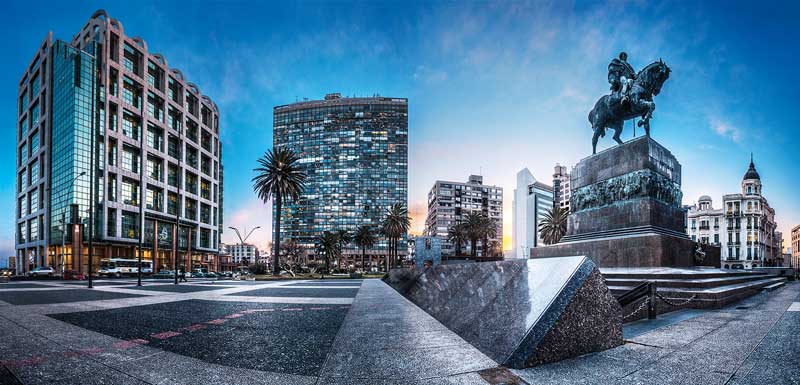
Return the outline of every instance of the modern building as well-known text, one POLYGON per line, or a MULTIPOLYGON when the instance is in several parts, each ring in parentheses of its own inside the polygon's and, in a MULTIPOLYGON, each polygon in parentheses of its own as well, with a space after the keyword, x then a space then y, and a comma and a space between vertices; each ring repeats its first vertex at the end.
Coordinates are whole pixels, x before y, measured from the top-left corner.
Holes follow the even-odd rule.
POLYGON ((571 190, 570 189, 570 174, 565 166, 562 166, 557 163, 554 169, 553 180, 553 201, 554 207, 559 207, 568 211, 569 211, 570 207, 571 190))
POLYGON ((181 268, 202 264, 209 255, 216 255, 222 227, 221 199, 221 144, 219 138, 219 112, 217 106, 177 69, 170 67, 162 55, 151 52, 143 38, 127 36, 121 22, 98 10, 70 41, 55 40, 51 31, 39 46, 21 77, 18 91, 16 210, 15 214, 17 271, 22 272, 38 266, 53 266, 59 271, 67 269, 87 271, 89 252, 93 258, 91 269, 95 271, 103 258, 132 258, 138 255, 140 240, 143 244, 143 259, 154 260, 155 269, 174 268, 174 259, 181 268), (173 253, 173 240, 177 238, 177 259, 173 253))
POLYGON ((227 245, 227 250, 231 257, 232 262, 236 264, 250 264, 254 263, 259 262, 259 256, 260 256, 258 248, 252 244, 244 243, 246 244, 237 244, 227 245))
MULTIPOLYGON (((408 204, 408 102, 406 98, 374 97, 342 97, 337 93, 325 95, 324 100, 303 101, 274 108, 274 148, 285 147, 299 154, 300 164, 308 177, 304 191, 298 201, 285 203, 281 215, 281 238, 283 242, 292 239, 308 251, 309 258, 316 258, 316 240, 325 231, 347 231, 352 234, 361 225, 370 226, 377 231, 390 207, 397 203, 408 204)), ((376 267, 388 252, 388 241, 381 237, 374 247, 367 251, 376 267)), ((349 264, 360 266, 361 252, 353 245, 342 250, 349 264)), ((407 254, 407 247, 397 247, 400 257, 407 254)), ((405 245, 404 235, 398 245, 405 245)))
POLYGON ((516 182, 516 187, 513 194, 512 209, 512 234, 513 254, 518 258, 528 258, 530 254, 529 250, 534 247, 543 246, 539 225, 544 217, 554 206, 554 191, 553 187, 537 181, 528 169, 525 168, 517 173, 516 182))
POLYGON ((775 213, 762 193, 762 184, 752 159, 741 183, 741 193, 724 195, 721 209, 714 209, 710 197, 702 196, 696 205, 691 206, 687 212, 687 234, 696 242, 715 244, 721 247, 721 264, 722 268, 749 269, 774 264, 783 257, 780 235, 776 235, 775 213))
MULTIPOLYGON (((498 245, 502 250, 502 227, 503 215, 502 210, 503 200, 502 187, 483 184, 483 177, 479 175, 470 175, 467 182, 441 181, 436 181, 428 194, 428 207, 425 225, 425 236, 436 237, 441 240, 441 252, 443 256, 454 256, 456 252, 456 246, 449 240, 448 233, 451 226, 464 221, 467 215, 474 212, 485 214, 496 223, 496 236, 488 239, 489 246, 498 245)), ((478 240, 476 255, 483 257, 483 240, 478 240)), ((463 254, 471 255, 472 251, 468 241, 461 250, 463 254)))

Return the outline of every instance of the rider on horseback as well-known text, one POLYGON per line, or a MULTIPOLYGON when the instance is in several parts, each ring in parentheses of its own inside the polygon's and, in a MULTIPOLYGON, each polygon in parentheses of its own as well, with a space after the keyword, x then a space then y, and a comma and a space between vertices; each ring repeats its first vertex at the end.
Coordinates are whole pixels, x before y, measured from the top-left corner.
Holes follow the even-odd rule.
POLYGON ((635 79, 636 74, 632 66, 627 61, 627 53, 623 51, 619 54, 619 58, 614 58, 608 66, 608 80, 611 85, 610 89, 614 92, 617 92, 622 97, 621 101, 622 103, 626 102, 628 98, 627 91, 635 79))

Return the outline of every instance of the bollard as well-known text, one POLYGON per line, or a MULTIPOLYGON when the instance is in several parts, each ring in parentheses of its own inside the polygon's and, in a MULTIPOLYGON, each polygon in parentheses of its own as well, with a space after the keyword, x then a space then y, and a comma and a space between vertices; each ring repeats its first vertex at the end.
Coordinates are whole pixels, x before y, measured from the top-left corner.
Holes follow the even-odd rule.
POLYGON ((657 316, 656 311, 656 290, 657 288, 656 281, 650 281, 649 288, 648 319, 656 319, 657 316))

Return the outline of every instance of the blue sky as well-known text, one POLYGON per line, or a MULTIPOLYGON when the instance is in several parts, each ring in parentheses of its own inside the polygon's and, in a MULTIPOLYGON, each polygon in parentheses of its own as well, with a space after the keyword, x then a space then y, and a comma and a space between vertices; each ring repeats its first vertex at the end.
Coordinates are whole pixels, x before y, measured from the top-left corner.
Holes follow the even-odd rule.
MULTIPOLYGON (((416 232, 424 221, 426 193, 436 180, 466 180, 469 174, 483 173, 485 182, 504 187, 506 236, 511 233, 511 199, 516 171, 528 166, 536 178, 549 183, 555 162, 571 166, 591 152, 590 129, 586 116, 596 99, 608 91, 605 66, 622 49, 636 69, 662 57, 673 71, 657 101, 652 137, 670 149, 683 165, 684 204, 708 193, 719 206, 722 194, 737 192, 752 151, 764 185, 764 193, 776 211, 779 227, 785 234, 800 221, 800 200, 796 185, 800 93, 798 6, 788 2, 593 2, 402 2, 398 1, 208 2, 78 2, 41 3, 7 2, 0 18, 3 59, 0 64, 0 119, 7 128, 0 163, 14 165, 14 130, 17 84, 22 71, 49 30, 67 41, 99 7, 121 21, 127 34, 143 36, 152 52, 160 52, 219 105, 222 115, 221 134, 224 145, 226 226, 264 226, 252 236, 260 247, 269 239, 269 209, 252 194, 250 179, 256 158, 271 146, 272 107, 337 91, 345 95, 383 95, 409 98, 409 202, 416 232)), ((0 170, 0 213, 0 255, 13 255, 14 171, 11 166, 0 170)), ((629 123, 622 138, 633 138, 629 123)), ((222 240, 233 241, 235 236, 229 230, 222 240)), ((611 146, 609 137, 600 146, 611 146)))

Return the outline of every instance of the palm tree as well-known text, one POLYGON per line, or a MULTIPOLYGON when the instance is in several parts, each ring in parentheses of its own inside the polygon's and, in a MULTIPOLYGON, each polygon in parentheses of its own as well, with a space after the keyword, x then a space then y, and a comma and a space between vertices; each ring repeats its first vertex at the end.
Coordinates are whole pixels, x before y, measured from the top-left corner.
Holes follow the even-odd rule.
POLYGON ((365 263, 366 249, 373 247, 376 241, 375 235, 370 226, 366 225, 361 225, 356 231, 353 238, 356 245, 361 248, 362 252, 362 265, 361 263, 362 270, 366 271, 365 268, 365 263))
POLYGON ((497 225, 495 220, 490 218, 484 214, 482 216, 481 225, 479 229, 480 234, 482 239, 483 257, 489 257, 491 248, 490 249, 489 238, 495 238, 497 235, 497 225))
POLYGON ((460 257, 462 244, 468 239, 467 232, 466 223, 462 222, 453 225, 448 228, 448 239, 455 247, 455 255, 460 257))
POLYGON ((557 206, 555 206, 545 214, 539 225, 539 229, 542 234, 542 240, 546 245, 558 243, 566 233, 567 229, 568 210, 557 206))
POLYGON ((273 267, 273 273, 277 276, 280 272, 279 260, 280 252, 280 230, 282 206, 284 200, 289 201, 297 201, 304 189, 307 176, 300 168, 297 154, 286 148, 281 147, 268 150, 258 161, 259 166, 254 169, 256 176, 252 178, 254 191, 261 200, 266 204, 271 197, 275 204, 275 223, 273 249, 274 262, 273 267))
MULTIPOLYGON (((338 230, 335 234, 338 239, 339 249, 343 251, 352 241, 352 237, 350 233, 345 230, 338 230)), ((340 253, 340 257, 337 260, 337 265, 340 270, 342 269, 341 260, 343 253, 340 253)))
POLYGON ((323 255, 325 261, 326 271, 330 271, 330 257, 338 258, 341 254, 340 240, 338 234, 325 231, 323 234, 318 236, 317 241, 317 249, 318 253, 323 255))
POLYGON ((396 203, 390 207, 386 215, 382 224, 382 231, 387 237, 389 241, 389 254, 386 265, 388 272, 390 265, 390 260, 395 261, 397 253, 397 243, 402 236, 406 233, 410 227, 410 219, 406 205, 403 203, 396 203))
POLYGON ((477 241, 483 238, 482 225, 483 227, 483 214, 476 211, 468 213, 464 218, 464 223, 467 237, 470 242, 470 255, 475 257, 477 253, 477 241))

